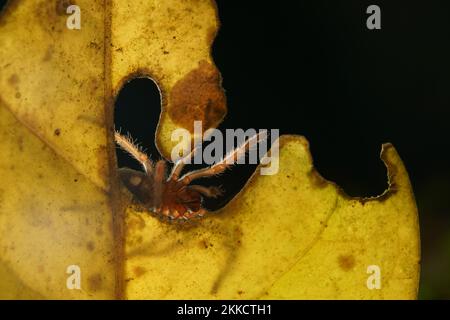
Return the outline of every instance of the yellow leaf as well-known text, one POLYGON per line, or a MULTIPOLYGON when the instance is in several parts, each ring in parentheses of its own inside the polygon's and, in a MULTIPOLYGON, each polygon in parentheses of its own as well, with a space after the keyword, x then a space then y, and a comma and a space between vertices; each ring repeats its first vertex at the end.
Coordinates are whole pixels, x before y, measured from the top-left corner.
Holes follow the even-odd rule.
POLYGON ((167 158, 174 143, 170 140, 173 129, 182 127, 192 131, 193 120, 203 120, 204 129, 217 126, 227 112, 220 76, 210 57, 210 47, 218 27, 215 3, 209 0, 109 1, 76 1, 82 12, 81 30, 69 30, 66 26, 66 1, 42 1, 12 2, 0 16, 0 279, 0 298, 73 298, 77 299, 154 298, 416 298, 419 268, 419 243, 416 206, 406 172, 393 147, 386 146, 383 154, 390 172, 392 185, 390 191, 377 199, 361 200, 348 198, 334 185, 323 180, 314 170, 306 141, 299 137, 282 137, 280 141, 280 172, 273 176, 259 176, 258 171, 240 194, 225 208, 191 224, 184 225, 163 223, 138 206, 124 204, 130 194, 120 192, 113 140, 113 101, 123 83, 134 76, 152 76, 161 90, 163 103, 156 141, 162 154, 167 158), (66 287, 67 267, 78 265, 81 271, 81 290, 71 290, 66 287), (368 265, 378 265, 381 271, 381 288, 371 290, 367 288, 368 265))
MULTIPOLYGON (((156 136, 156 142, 160 151, 166 158, 170 158, 171 150, 179 142, 170 140, 173 130, 181 127, 193 132, 194 120, 202 121, 203 131, 218 125, 226 114, 225 95, 221 86, 221 77, 211 58, 211 46, 218 28, 217 8, 213 0, 199 0, 179 1, 175 0, 157 1, 139 1, 133 0, 124 5, 118 2, 113 5, 111 10, 112 20, 112 83, 115 96, 125 82, 132 77, 147 76, 155 80, 162 94, 161 114, 156 136)), ((160 106, 149 106, 155 108, 155 112, 159 112, 160 106)), ((149 137, 154 134, 149 132, 149 137)))
POLYGON ((2 283, 10 287, 16 281, 17 295, 21 297, 35 297, 35 291, 47 298, 106 298, 121 297, 122 288, 122 226, 112 133, 113 125, 112 109, 114 97, 125 80, 131 76, 145 75, 154 77, 166 97, 159 129, 159 147, 168 154, 171 129, 186 123, 184 106, 188 107, 191 115, 211 126, 217 125, 225 113, 224 93, 220 86, 220 75, 210 59, 210 46, 217 29, 216 8, 213 1, 130 1, 126 2, 76 1, 81 10, 81 30, 71 30, 66 27, 68 1, 44 1, 10 2, 0 16, 0 106, 1 120, 0 133, 5 142, 1 144, 0 173, 1 177, 0 237, 2 269, 2 283), (66 268, 71 264, 79 265, 82 271, 82 291, 66 289, 66 268), (194 93, 200 88, 204 88, 201 96, 194 93))
POLYGON ((399 157, 391 145, 384 145, 382 156, 388 168, 391 187, 381 196, 371 199, 351 199, 333 184, 323 179, 314 169, 306 140, 297 136, 280 137, 279 173, 272 176, 260 176, 257 170, 241 193, 223 209, 207 216, 197 223, 186 227, 163 223, 129 206, 127 218, 126 274, 127 281, 126 292, 127 298, 162 299, 387 299, 415 299, 417 294, 419 269, 419 239, 416 206, 407 174, 399 157), (381 288, 370 290, 367 286, 367 267, 375 264, 381 269, 381 288))
POLYGON ((104 61, 103 1, 83 1, 85 22, 81 33, 66 28, 66 14, 54 2, 42 1, 11 2, 2 14, 0 22, 0 148, 0 258, 3 270, 0 286, 0 297, 11 297, 11 288, 15 282, 17 298, 35 298, 37 293, 44 298, 113 298, 119 295, 117 277, 120 262, 115 235, 113 208, 114 180, 115 164, 110 159, 114 149, 107 125, 112 121, 111 110, 105 106, 104 61), (67 268, 74 264, 81 268, 81 290, 69 290, 66 285, 67 268))

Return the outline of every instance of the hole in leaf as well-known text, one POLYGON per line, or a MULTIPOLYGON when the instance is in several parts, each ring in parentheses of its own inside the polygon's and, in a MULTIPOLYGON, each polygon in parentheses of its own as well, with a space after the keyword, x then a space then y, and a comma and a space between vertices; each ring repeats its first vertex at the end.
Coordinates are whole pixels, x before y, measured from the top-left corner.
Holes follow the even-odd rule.
MULTIPOLYGON (((115 128, 125 135, 129 133, 133 138, 153 160, 157 160, 161 158, 154 142, 156 128, 161 110, 160 105, 161 102, 159 89, 155 83, 149 78, 137 78, 130 81, 123 86, 117 97, 115 105, 115 128)), ((117 147, 116 151, 119 168, 126 167, 137 170, 142 170, 142 166, 134 159, 124 151, 117 147)))
MULTIPOLYGON (((151 79, 145 78, 136 78, 125 84, 118 95, 115 105, 115 128, 123 134, 129 133, 134 140, 142 147, 154 162, 160 159, 161 157, 155 143, 155 135, 161 109, 160 108, 161 99, 159 90, 157 86, 151 79)), ((204 207, 210 210, 216 210, 224 206, 240 191, 256 168, 256 165, 248 164, 241 164, 234 166, 221 175, 197 180, 196 179, 195 184, 207 186, 221 186, 224 192, 223 195, 215 199, 204 199, 204 207)), ((141 165, 122 149, 117 147, 116 152, 119 168, 126 167, 136 170, 143 171, 141 165)), ((229 128, 231 129, 244 128, 246 127, 233 126, 241 123, 225 121, 219 128, 222 132, 225 145, 225 129, 229 128)), ((187 165, 182 173, 184 173, 204 167, 207 165, 187 165)), ((204 143, 203 148, 207 146, 208 143, 204 143)), ((224 154, 227 152, 224 145, 224 154)))
POLYGON ((8 0, 0 0, 0 12, 2 12, 2 11, 6 6, 6 5, 8 2, 8 0))

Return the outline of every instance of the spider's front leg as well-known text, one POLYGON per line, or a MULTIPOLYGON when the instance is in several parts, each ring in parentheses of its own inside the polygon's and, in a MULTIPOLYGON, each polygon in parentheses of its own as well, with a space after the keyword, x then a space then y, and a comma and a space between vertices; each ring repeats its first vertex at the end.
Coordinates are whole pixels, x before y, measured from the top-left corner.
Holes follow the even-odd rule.
POLYGON ((133 158, 140 162, 144 169, 147 174, 151 174, 153 170, 153 163, 150 159, 147 154, 144 153, 138 145, 134 143, 132 138, 128 135, 129 136, 122 136, 119 132, 115 132, 115 140, 118 145, 125 151, 130 154, 133 158))
POLYGON ((122 182, 133 195, 143 204, 149 207, 153 206, 154 202, 154 198, 153 196, 155 189, 155 185, 153 177, 153 163, 150 159, 133 140, 130 136, 122 136, 119 132, 115 132, 115 141, 122 149, 128 153, 142 165, 146 173, 126 168, 119 168, 119 175, 122 182))
POLYGON ((196 146, 198 147, 194 147, 194 149, 185 156, 177 161, 174 165, 171 173, 169 177, 169 180, 175 181, 179 179, 180 175, 186 164, 187 163, 194 157, 196 153, 200 148, 200 147, 196 146))
MULTIPOLYGON (((222 173, 228 168, 235 164, 240 158, 244 157, 247 151, 248 151, 258 143, 263 140, 267 138, 267 132, 261 132, 246 140, 243 144, 239 146, 228 154, 220 161, 213 165, 209 167, 195 171, 189 172, 179 179, 183 184, 188 185, 193 181, 198 179, 203 178, 214 176, 222 173)), ((188 156, 192 156, 194 151, 188 156)))

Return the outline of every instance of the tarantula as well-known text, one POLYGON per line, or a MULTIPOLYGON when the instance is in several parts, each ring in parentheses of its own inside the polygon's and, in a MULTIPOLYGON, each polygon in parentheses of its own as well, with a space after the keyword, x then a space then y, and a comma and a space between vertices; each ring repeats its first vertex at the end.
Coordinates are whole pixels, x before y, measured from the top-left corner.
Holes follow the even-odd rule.
POLYGON ((180 177, 182 171, 187 161, 194 156, 199 147, 195 147, 191 152, 176 162, 173 167, 170 174, 167 177, 167 164, 165 160, 158 160, 155 165, 152 160, 143 152, 139 146, 135 144, 130 136, 123 136, 119 132, 115 132, 115 141, 122 149, 128 153, 142 165, 145 172, 138 171, 127 168, 123 168, 119 169, 120 178, 129 191, 148 209, 160 216, 175 220, 182 219, 189 219, 202 216, 208 211, 202 207, 203 197, 215 198, 222 195, 222 190, 218 187, 208 187, 190 184, 196 179, 214 176, 220 174, 233 164, 249 150, 250 146, 256 145, 263 137, 264 132, 261 132, 246 140, 243 144, 227 154, 222 160, 209 167, 190 172, 180 177))

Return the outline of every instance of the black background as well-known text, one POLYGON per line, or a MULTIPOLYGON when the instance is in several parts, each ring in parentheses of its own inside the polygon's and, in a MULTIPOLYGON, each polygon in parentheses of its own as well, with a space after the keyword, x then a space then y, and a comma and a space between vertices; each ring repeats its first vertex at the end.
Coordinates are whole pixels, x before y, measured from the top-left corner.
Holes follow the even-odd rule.
MULTIPOLYGON (((228 101, 228 116, 219 128, 278 128, 282 134, 301 134, 309 140, 316 167, 324 177, 337 183, 351 196, 372 196, 382 193, 386 186, 386 171, 379 157, 382 142, 392 142, 406 165, 414 188, 420 215, 422 250, 421 298, 450 298, 450 184, 448 127, 450 102, 450 2, 433 0, 425 1, 302 0, 294 1, 248 1, 218 0, 220 21, 222 25, 213 47, 213 57, 222 75, 228 101), (368 30, 366 26, 366 7, 374 3, 381 7, 382 30, 368 30)), ((154 83, 147 79, 135 79, 124 86, 116 102, 116 126, 130 132, 156 159, 158 154, 153 142, 158 116, 154 107, 160 103, 159 93, 154 83)), ((222 206, 234 196, 245 183, 255 167, 248 165, 236 167, 222 176, 203 183, 208 184, 222 184, 227 192, 219 201, 209 201, 205 205, 213 210, 222 206)), ((140 167, 119 151, 119 166, 140 167)))

